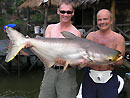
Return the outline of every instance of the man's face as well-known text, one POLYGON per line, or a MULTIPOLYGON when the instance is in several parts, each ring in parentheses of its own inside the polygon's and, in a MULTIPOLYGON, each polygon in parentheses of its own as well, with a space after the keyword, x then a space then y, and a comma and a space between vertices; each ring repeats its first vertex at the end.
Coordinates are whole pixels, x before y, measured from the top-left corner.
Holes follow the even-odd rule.
POLYGON ((99 29, 105 31, 103 30, 107 30, 111 28, 112 20, 110 18, 110 13, 109 12, 105 10, 104 12, 103 10, 101 11, 97 14, 97 24, 99 29))
POLYGON ((60 7, 60 8, 57 9, 57 13, 58 13, 60 17, 60 21, 63 22, 70 22, 72 17, 74 14, 74 12, 71 4, 66 5, 66 4, 63 3, 60 7))

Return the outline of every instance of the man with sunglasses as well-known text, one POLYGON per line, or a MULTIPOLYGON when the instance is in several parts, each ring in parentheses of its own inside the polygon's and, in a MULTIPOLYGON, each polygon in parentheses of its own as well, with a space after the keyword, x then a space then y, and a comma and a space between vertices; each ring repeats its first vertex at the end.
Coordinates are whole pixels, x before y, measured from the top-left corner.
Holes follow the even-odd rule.
MULTIPOLYGON (((67 70, 63 73, 62 73, 64 65, 58 63, 56 64, 50 68, 49 69, 45 69, 45 72, 43 80, 41 86, 40 91, 39 98, 75 98, 77 93, 76 73, 75 68, 68 66, 67 70)), ((71 32, 77 36, 81 37, 81 35, 79 31, 71 24, 71 19, 74 14, 74 10, 73 3, 71 1, 67 0, 62 0, 59 4, 59 5, 57 9, 57 14, 58 14, 60 18, 60 22, 56 24, 54 24, 48 25, 48 26, 45 32, 45 37, 48 38, 64 38, 60 32, 65 31, 71 32)))

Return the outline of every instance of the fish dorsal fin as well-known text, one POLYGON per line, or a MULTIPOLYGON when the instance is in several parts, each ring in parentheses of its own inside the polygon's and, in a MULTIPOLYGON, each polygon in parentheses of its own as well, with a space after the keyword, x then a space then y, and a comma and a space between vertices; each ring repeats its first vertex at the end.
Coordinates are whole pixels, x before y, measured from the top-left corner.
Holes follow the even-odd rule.
POLYGON ((79 38, 79 37, 70 32, 66 31, 61 32, 61 34, 66 38, 79 38))

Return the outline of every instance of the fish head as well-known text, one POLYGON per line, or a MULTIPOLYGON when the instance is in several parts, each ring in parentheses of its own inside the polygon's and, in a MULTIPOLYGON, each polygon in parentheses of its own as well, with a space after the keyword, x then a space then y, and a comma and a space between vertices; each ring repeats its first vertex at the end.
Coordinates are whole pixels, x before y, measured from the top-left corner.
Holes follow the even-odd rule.
POLYGON ((108 56, 107 60, 110 62, 117 62, 122 59, 123 59, 123 56, 121 56, 121 52, 117 51, 115 54, 108 56))
POLYGON ((109 61, 112 62, 117 62, 122 59, 123 59, 123 56, 119 55, 116 55, 116 56, 108 58, 109 61))
POLYGON ((96 54, 90 57, 90 58, 92 61, 92 63, 93 61, 95 65, 107 65, 112 64, 117 62, 123 58, 123 56, 121 56, 121 52, 114 50, 112 53, 112 51, 108 53, 104 54, 105 53, 101 54, 98 54, 94 53, 96 54))

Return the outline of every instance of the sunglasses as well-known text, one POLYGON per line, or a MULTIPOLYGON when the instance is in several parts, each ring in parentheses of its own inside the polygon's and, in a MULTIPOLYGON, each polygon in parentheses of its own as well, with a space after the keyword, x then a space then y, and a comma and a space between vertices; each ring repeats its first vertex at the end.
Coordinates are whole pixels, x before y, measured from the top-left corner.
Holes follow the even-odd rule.
POLYGON ((60 13, 63 14, 67 13, 68 14, 72 14, 74 12, 72 11, 67 11, 61 10, 60 13))

